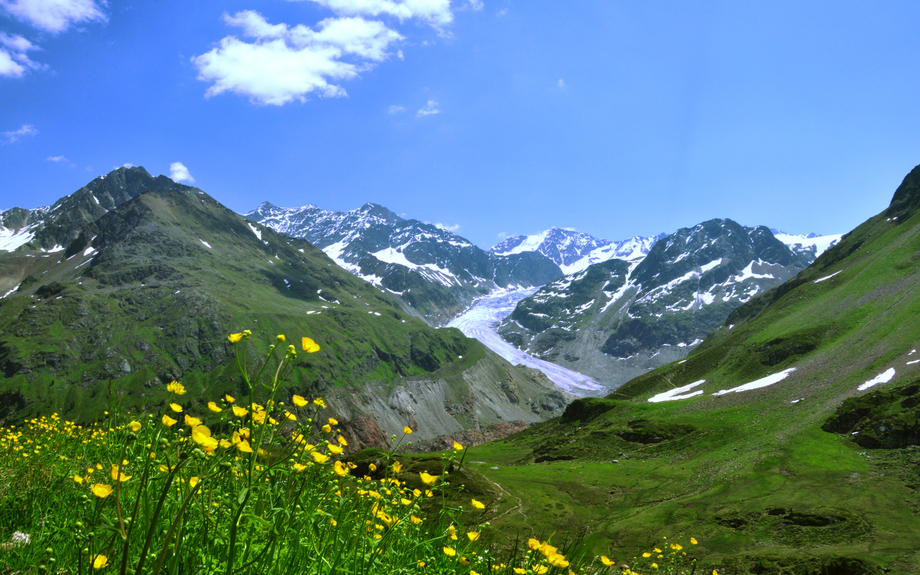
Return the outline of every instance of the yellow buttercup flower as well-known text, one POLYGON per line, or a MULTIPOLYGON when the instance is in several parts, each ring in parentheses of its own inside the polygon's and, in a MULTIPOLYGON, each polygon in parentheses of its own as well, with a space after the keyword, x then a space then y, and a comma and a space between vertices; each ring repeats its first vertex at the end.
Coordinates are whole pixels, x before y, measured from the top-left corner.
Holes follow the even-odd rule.
POLYGON ((338 455, 343 453, 343 448, 337 445, 333 444, 329 444, 328 446, 328 450, 332 453, 338 455))
POLYGON ((241 440, 235 444, 239 451, 245 453, 252 453, 253 451, 248 441, 246 440, 241 440))
POLYGON ((281 334, 280 334, 276 336, 276 341, 279 343, 283 343, 287 340, 286 339, 285 335, 281 334))
POLYGON ((218 413, 222 412, 222 408, 219 407, 214 401, 210 401, 209 403, 208 401, 208 409, 213 412, 218 413))
POLYGON ((331 418, 331 416, 328 420, 329 425, 333 426, 337 426, 338 424, 338 422, 335 418, 331 418))
POLYGON ((307 337, 302 337, 302 349, 308 353, 312 353, 316 352, 320 350, 320 346, 312 339, 307 337))
POLYGON ((108 564, 108 558, 104 555, 98 554, 93 557, 93 569, 100 569, 104 567, 108 564))
POLYGON ((307 469, 308 466, 303 464, 298 463, 294 463, 293 466, 296 472, 300 473, 307 469))
POLYGON ((177 420, 172 418, 165 414, 164 414, 162 418, 162 422, 165 426, 170 427, 177 423, 177 420))
POLYGON ((201 425, 202 421, 195 417, 186 414, 184 420, 185 420, 185 424, 191 427, 195 427, 196 426, 201 425))
POLYGON ((231 334, 227 337, 231 343, 237 343, 242 340, 243 336, 243 333, 234 333, 236 334, 231 334))
POLYGON ((248 413, 247 409, 239 406, 233 405, 232 410, 235 416, 239 417, 243 417, 248 413))
POLYGON ((403 469, 402 463, 398 461, 397 461, 393 463, 392 468, 394 473, 397 474, 401 473, 403 469))
POLYGON ((178 404, 174 403, 170 403, 170 409, 175 412, 178 413, 182 412, 183 410, 182 406, 178 404))
POLYGON ((76 483, 81 484, 82 484, 84 480, 82 476, 78 475, 74 475, 73 478, 76 483))
POLYGON ((338 475, 342 477, 348 475, 348 470, 345 464, 338 460, 334 464, 334 472, 338 475))
POLYGON ((194 476, 189 479, 189 483, 190 487, 194 488, 198 483, 199 481, 199 477, 195 476, 194 476))
POLYGON ((97 484, 99 483, 91 485, 91 490, 95 496, 101 498, 105 498, 109 496, 112 491, 112 486, 105 484, 97 484))
POLYGON ((339 435, 337 439, 337 442, 343 447, 348 445, 347 440, 341 435, 339 435))
POLYGON ((326 409, 327 405, 322 398, 317 398, 313 400, 313 403, 322 409, 326 409))
POLYGON ((479 510, 485 509, 485 505, 479 501, 475 499, 472 499, 472 506, 477 509, 481 509, 479 510))
POLYGON ((177 381, 173 381, 167 385, 167 390, 171 393, 178 395, 182 395, 186 393, 184 385, 177 381))
POLYGON ((457 441, 453 441, 453 449, 457 451, 459 451, 463 450, 463 446, 459 443, 457 441))
POLYGON ((136 433, 137 432, 141 429, 141 424, 140 422, 135 420, 135 421, 130 422, 129 427, 132 431, 136 433))
POLYGON ((299 395, 294 395, 292 399, 293 403, 297 406, 299 407, 303 407, 307 405, 308 401, 303 397, 299 395))
POLYGON ((443 550, 444 554, 450 557, 452 557, 456 555, 456 550, 450 547, 444 545, 443 550))
POLYGON ((235 402, 236 401, 235 398, 229 395, 225 395, 225 400, 229 403, 231 404, 235 402))
POLYGON ((326 455, 316 451, 309 452, 312 457, 316 462, 321 464, 327 462, 330 458, 326 455))
POLYGON ((615 562, 607 557, 602 555, 600 558, 601 562, 606 566, 612 566, 616 563, 615 562))
POLYGON ((427 485, 433 485, 437 478, 437 476, 431 475, 424 471, 419 474, 422 481, 424 483, 427 485))
POLYGON ((480 533, 478 532, 468 532, 467 535, 470 541, 476 541, 480 538, 480 533))
POLYGON ((129 480, 133 476, 128 476, 124 474, 119 472, 119 466, 115 465, 112 465, 111 476, 113 480, 120 481, 125 481, 129 480))
POLYGON ((324 424, 321 429, 326 433, 330 433, 331 431, 331 426, 328 424, 324 424))
POLYGON ((406 426, 404 428, 404 434, 411 434, 413 431, 410 427, 406 426))
POLYGON ((691 537, 690 541, 692 545, 697 545, 698 543, 698 542, 695 538, 691 537))

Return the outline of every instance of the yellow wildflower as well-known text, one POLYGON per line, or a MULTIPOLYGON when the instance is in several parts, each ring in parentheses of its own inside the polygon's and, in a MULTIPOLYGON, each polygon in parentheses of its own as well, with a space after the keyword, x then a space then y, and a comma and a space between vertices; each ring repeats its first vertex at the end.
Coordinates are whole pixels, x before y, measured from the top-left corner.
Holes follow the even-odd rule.
POLYGON ((650 558, 652 553, 646 552, 642 554, 644 558, 650 558))
POLYGON ((190 487, 194 488, 198 483, 199 481, 199 477, 195 476, 194 476, 189 479, 189 483, 190 487))
POLYGON ((185 414, 185 424, 191 427, 195 427, 196 426, 201 425, 202 421, 195 417, 185 414))
POLYGON ((119 466, 113 464, 112 466, 111 475, 112 479, 118 481, 125 481, 129 480, 133 476, 128 476, 124 474, 119 472, 119 466))
POLYGON ((312 353, 316 352, 320 350, 320 346, 314 342, 311 338, 306 337, 302 337, 302 349, 308 353, 312 353))
POLYGON ((232 405, 232 410, 235 416, 239 417, 243 417, 248 413, 248 409, 238 406, 234 405, 233 407, 232 405))
POLYGON ((513 568, 514 573, 517 575, 525 575, 526 571, 525 569, 521 568, 513 568))
POLYGON ((208 401, 208 409, 211 411, 216 413, 220 413, 222 410, 214 401, 210 401, 209 403, 208 401))
POLYGON ((342 477, 348 475, 348 470, 345 464, 338 460, 334 464, 334 472, 338 475, 342 477))
POLYGON ((225 400, 229 403, 231 404, 235 402, 236 401, 235 398, 229 395, 225 395, 225 400))
POLYGON ((413 524, 420 524, 422 521, 422 519, 414 515, 413 515, 409 517, 413 524))
POLYGON ((337 445, 333 444, 329 444, 328 446, 328 450, 332 453, 338 455, 343 453, 343 448, 337 445))
POLYGON ((171 393, 178 395, 182 395, 186 393, 186 391, 184 387, 181 383, 176 381, 173 381, 167 385, 167 390, 171 393))
POLYGON ((453 441, 453 448, 455 451, 459 451, 463 450, 463 446, 459 443, 457 441, 453 441))
POLYGON ((74 475, 73 478, 76 483, 81 484, 82 484, 84 480, 82 476, 78 475, 74 475))
POLYGON ((248 441, 242 439, 236 443, 236 446, 239 451, 245 453, 252 453, 253 451, 248 441))
POLYGON ((286 419, 290 421, 296 421, 297 419, 296 415, 288 411, 285 411, 284 414, 286 419))
POLYGON ((276 341, 279 343, 283 343, 287 340, 286 339, 285 335, 281 334, 280 334, 276 336, 276 341))
POLYGON ((529 538, 528 541, 528 547, 532 550, 538 550, 542 545, 540 541, 534 538, 529 538))
POLYGON ((95 496, 101 498, 105 498, 110 495, 112 491, 112 487, 110 485, 102 484, 98 484, 91 485, 91 490, 95 496))
POLYGON ((396 461, 392 464, 392 469, 395 474, 398 474, 402 472, 403 468, 402 462, 396 461))
POLYGON ((444 554, 450 557, 452 557, 456 555, 456 550, 451 547, 445 546, 443 546, 443 550, 444 554))
POLYGON ((165 426, 170 427, 177 423, 177 420, 172 418, 165 414, 164 414, 162 418, 162 422, 165 426))
POLYGON ((331 426, 328 424, 322 426, 322 431, 326 433, 330 433, 331 431, 331 426))
POLYGON ((313 451, 310 453, 312 457, 316 462, 321 464, 327 462, 329 458, 327 455, 321 453, 316 451, 313 451))
POLYGON ((326 404, 322 398, 317 398, 313 400, 313 403, 322 409, 326 409, 327 405, 326 404))
POLYGON ((293 466, 296 472, 300 473, 307 469, 308 466, 303 464, 298 463, 294 463, 293 466))
POLYGON ((101 554, 98 554, 93 557, 93 569, 100 569, 104 567, 108 564, 108 560, 106 556, 101 554))
POLYGON ((236 334, 231 334, 227 337, 231 343, 238 343, 243 337, 243 333, 234 333, 236 334))
POLYGON ((328 422, 331 426, 337 426, 339 422, 334 418, 329 417, 328 422))
POLYGON ((347 441, 342 435, 338 435, 337 442, 343 447, 348 445, 347 441))
POLYGON ((141 429, 141 424, 140 422, 135 420, 130 422, 129 427, 132 431, 136 433, 137 432, 141 429))
POLYGON ((433 485, 437 478, 437 476, 431 475, 424 471, 419 474, 422 481, 424 483, 427 485, 433 485))
POLYGON ((475 499, 472 499, 472 506, 477 509, 481 509, 479 510, 485 509, 485 505, 479 501, 475 499))
POLYGON ((601 562, 606 566, 612 566, 616 563, 615 562, 607 557, 602 555, 600 558, 601 562))
POLYGON ((183 409, 181 405, 174 403, 170 403, 170 407, 173 412, 179 413, 183 411, 183 409))
POLYGON ((413 432, 411 428, 407 426, 405 426, 403 432, 404 430, 404 434, 410 434, 413 432))
POLYGON ((698 542, 695 538, 691 537, 690 541, 692 545, 697 545, 698 543, 698 542))
POLYGON ((303 407, 307 405, 308 401, 303 397, 299 395, 294 395, 292 399, 293 403, 297 406, 299 407, 303 407))
POLYGON ((480 536, 480 532, 468 532, 467 535, 470 541, 474 541, 478 540, 480 536))

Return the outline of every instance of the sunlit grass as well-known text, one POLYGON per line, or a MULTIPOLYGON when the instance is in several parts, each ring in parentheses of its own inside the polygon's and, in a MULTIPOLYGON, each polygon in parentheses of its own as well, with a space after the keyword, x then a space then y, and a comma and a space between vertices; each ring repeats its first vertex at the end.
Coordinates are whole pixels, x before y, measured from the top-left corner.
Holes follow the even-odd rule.
MULTIPOLYGON (((159 412, 142 414, 106 412, 107 419, 85 428, 52 415, 0 430, 0 534, 8 542, 0 548, 0 558, 10 569, 30 573, 227 573, 471 574, 504 573, 519 575, 656 572, 680 574, 691 561, 671 547, 624 564, 605 557, 582 556, 577 545, 558 548, 549 541, 531 538, 527 545, 498 540, 485 518, 486 504, 463 494, 448 479, 450 470, 462 468, 466 450, 458 442, 443 458, 439 473, 408 473, 393 454, 412 431, 407 427, 383 456, 380 469, 372 463, 366 471, 347 459, 348 444, 322 399, 287 395, 283 384, 293 369, 299 352, 280 335, 263 360, 247 366, 249 331, 230 336, 249 397, 215 396, 204 409, 182 402, 186 389, 179 381, 168 384, 169 399, 159 412), (253 400, 258 387, 264 387, 262 404, 253 400)), ((314 341, 304 337, 300 346, 307 353, 320 349, 314 341)))

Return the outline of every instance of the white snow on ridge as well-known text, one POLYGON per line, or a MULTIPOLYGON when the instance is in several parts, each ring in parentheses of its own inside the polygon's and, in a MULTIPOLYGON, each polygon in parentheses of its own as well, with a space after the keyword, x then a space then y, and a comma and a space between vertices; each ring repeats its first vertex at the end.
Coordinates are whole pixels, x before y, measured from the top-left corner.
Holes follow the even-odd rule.
POLYGON ((816 257, 821 255, 825 251, 837 243, 841 239, 842 234, 809 237, 798 235, 794 235, 782 233, 773 234, 781 242, 793 248, 797 245, 804 247, 816 246, 816 257))
POLYGON ((761 259, 756 261, 752 261, 744 268, 740 274, 731 278, 735 282, 741 282, 748 278, 761 279, 774 279, 773 274, 757 274, 753 272, 753 266, 755 263, 763 265, 764 263, 761 259))
POLYGON ((769 386, 784 380, 790 374, 797 369, 793 367, 785 370, 737 387, 719 391, 712 394, 714 396, 719 396, 734 392, 739 392, 751 390, 769 386))
POLYGON ((0 227, 0 251, 6 251, 11 252, 31 241, 34 237, 33 230, 35 226, 27 226, 17 231, 8 228, 0 227))
POLYGON ((648 401, 653 403, 686 399, 703 394, 703 390, 698 390, 691 393, 685 393, 693 388, 705 383, 705 379, 693 383, 658 394, 648 399, 648 401))
POLYGON ((262 240, 262 236, 261 231, 252 224, 248 222, 247 223, 247 224, 250 229, 256 236, 260 241, 262 240))
POLYGON ((211 245, 207 242, 199 238, 199 241, 205 246, 210 249, 213 249, 211 245))
POLYGON ((17 291, 21 284, 17 284, 17 285, 7 292, 1 296, 0 295, 0 299, 2 299, 8 296, 17 291))
POLYGON ((722 258, 718 259, 706 264, 701 267, 701 273, 705 273, 710 270, 713 269, 722 263, 722 258))
POLYGON ((858 387, 858 391, 862 391, 871 387, 878 384, 885 383, 889 382, 894 376, 896 372, 894 368, 889 368, 889 369, 870 380, 864 383, 858 387))
POLYGON ((547 230, 539 234, 528 236, 517 246, 508 251, 497 253, 495 255, 503 256, 516 254, 531 251, 537 251, 540 245, 546 238, 550 230, 547 230))

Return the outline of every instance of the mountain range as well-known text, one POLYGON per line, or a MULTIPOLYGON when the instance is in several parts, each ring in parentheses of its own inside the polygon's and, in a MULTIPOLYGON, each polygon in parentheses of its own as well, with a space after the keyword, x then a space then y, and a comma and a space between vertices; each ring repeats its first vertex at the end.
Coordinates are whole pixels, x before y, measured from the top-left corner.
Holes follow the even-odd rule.
POLYGON ((766 227, 747 228, 727 219, 719 219, 682 229, 654 243, 647 255, 632 260, 610 259, 550 283, 519 303, 511 315, 500 324, 499 333, 504 339, 538 357, 589 375, 613 388, 648 370, 682 358, 712 330, 721 325, 731 311, 754 296, 786 281, 811 262, 815 249, 795 251, 780 241, 766 227))
POLYGON ((403 311, 398 301, 342 269, 313 245, 241 218, 199 189, 149 175, 143 168, 121 168, 98 178, 48 208, 7 210, 1 214, 7 250, 0 257, 0 360, 0 418, 7 422, 52 412, 82 422, 98 419, 113 400, 123 409, 155 409, 167 400, 166 383, 180 379, 203 412, 206 401, 244 392, 227 335, 250 328, 255 335, 250 352, 265 352, 276 335, 309 336, 321 344, 320 352, 303 357, 287 391, 307 396, 322 395, 341 417, 356 446, 385 444, 385 438, 410 424, 421 439, 504 421, 537 421, 561 412, 566 399, 541 373, 512 366, 454 328, 436 330, 403 311))
MULTIPOLYGON (((561 416, 472 451, 477 470, 508 493, 512 502, 497 508, 493 526, 505 533, 526 533, 534 525, 552 525, 557 539, 583 537, 585 554, 606 554, 628 563, 634 550, 694 541, 685 550, 708 573, 872 574, 920 572, 920 322, 920 165, 907 174, 888 207, 847 234, 789 280, 746 300, 686 356, 632 379, 606 397, 575 399, 561 416)), ((699 276, 672 285, 693 284, 682 296, 687 303, 726 281, 708 280, 702 267, 713 260, 702 258, 688 268, 699 276)), ((672 263, 681 253, 680 242, 731 224, 714 219, 708 229, 689 228, 668 247, 666 239, 656 246, 672 263)), ((739 228, 734 233, 761 237, 762 247, 776 247, 763 231, 739 228)), ((728 284, 717 293, 742 293, 743 287, 728 284)), ((728 270, 721 278, 737 278, 738 270, 728 270)), ((637 267, 630 277, 642 284, 637 267)))

